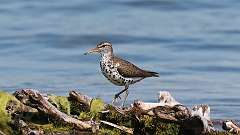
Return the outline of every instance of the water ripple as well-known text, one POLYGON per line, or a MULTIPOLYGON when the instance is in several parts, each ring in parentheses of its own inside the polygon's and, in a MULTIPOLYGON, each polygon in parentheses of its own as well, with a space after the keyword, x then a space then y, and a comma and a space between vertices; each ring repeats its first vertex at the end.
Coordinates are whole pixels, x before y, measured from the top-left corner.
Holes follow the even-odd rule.
POLYGON ((240 67, 235 67, 219 66, 199 66, 195 67, 191 66, 193 67, 185 67, 185 69, 193 71, 202 72, 227 72, 236 73, 240 73, 240 67))
POLYGON ((123 1, 119 2, 115 1, 114 3, 121 4, 132 7, 139 8, 148 8, 165 11, 179 11, 188 10, 186 11, 192 10, 190 11, 194 10, 213 9, 220 9, 225 8, 229 6, 232 6, 233 4, 226 5, 226 3, 225 2, 211 3, 205 0, 194 0, 196 1, 188 0, 180 1, 172 0, 168 1, 170 0, 133 0, 129 1, 123 1))
POLYGON ((239 52, 240 50, 240 46, 237 44, 214 44, 206 43, 202 42, 204 43, 197 43, 189 44, 191 43, 183 44, 179 44, 179 43, 171 45, 172 46, 168 46, 170 47, 177 50, 182 51, 210 51, 216 50, 221 51, 228 51, 239 52))
MULTIPOLYGON (((144 44, 149 43, 153 44, 160 43, 164 43, 177 42, 171 39, 155 37, 139 36, 129 35, 113 34, 105 35, 101 34, 81 35, 66 35, 50 33, 39 33, 41 34, 25 35, 21 35, 3 36, 5 35, 0 36, 0 40, 5 41, 12 41, 12 39, 16 40, 17 41, 29 41, 42 45, 55 47, 59 48, 73 48, 77 47, 82 46, 96 45, 99 41, 107 40, 112 42, 114 44, 136 43, 144 44)), ((2 43, 2 47, 4 46, 2 43)))

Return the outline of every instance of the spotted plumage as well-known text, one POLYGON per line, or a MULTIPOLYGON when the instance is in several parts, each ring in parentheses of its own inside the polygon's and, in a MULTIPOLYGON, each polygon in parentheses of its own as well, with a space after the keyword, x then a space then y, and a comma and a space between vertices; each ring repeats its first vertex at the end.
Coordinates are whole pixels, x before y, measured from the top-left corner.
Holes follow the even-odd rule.
POLYGON ((113 59, 113 61, 105 58, 103 58, 107 56, 103 56, 100 61, 100 64, 101 70, 103 74, 108 80, 114 84, 119 86, 123 86, 133 84, 141 80, 146 77, 140 76, 132 77, 128 76, 122 72, 121 73, 122 69, 118 67, 120 66, 120 65, 118 61, 121 59, 116 57, 116 55, 113 59))
POLYGON ((125 100, 124 98, 123 105, 125 101, 128 94, 128 89, 129 85, 133 84, 140 81, 145 78, 150 77, 158 77, 158 73, 150 71, 144 70, 127 61, 120 58, 114 55, 113 52, 112 46, 110 42, 103 41, 98 44, 96 48, 91 49, 89 52, 85 53, 86 54, 96 52, 101 54, 100 64, 101 70, 104 76, 111 82, 116 85, 121 86, 125 86, 125 89, 115 95, 113 102, 115 102, 116 98, 118 98, 120 94, 121 94, 126 91, 125 100))

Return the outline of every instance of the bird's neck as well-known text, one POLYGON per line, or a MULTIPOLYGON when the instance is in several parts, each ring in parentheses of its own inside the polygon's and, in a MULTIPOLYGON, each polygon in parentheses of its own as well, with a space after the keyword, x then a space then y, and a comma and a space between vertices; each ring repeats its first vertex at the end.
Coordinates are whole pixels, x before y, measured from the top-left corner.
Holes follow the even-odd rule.
POLYGON ((101 53, 101 57, 102 61, 106 61, 104 62, 111 61, 113 58, 113 53, 111 52, 107 52, 105 53, 101 53))

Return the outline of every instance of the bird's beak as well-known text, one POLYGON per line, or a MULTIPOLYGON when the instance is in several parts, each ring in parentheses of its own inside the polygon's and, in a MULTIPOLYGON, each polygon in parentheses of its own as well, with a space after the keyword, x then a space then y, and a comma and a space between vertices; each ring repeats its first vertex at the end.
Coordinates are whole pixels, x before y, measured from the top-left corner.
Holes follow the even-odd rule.
POLYGON ((83 54, 85 55, 97 52, 98 54, 100 52, 99 48, 96 47, 96 48, 91 49, 87 52, 83 54))

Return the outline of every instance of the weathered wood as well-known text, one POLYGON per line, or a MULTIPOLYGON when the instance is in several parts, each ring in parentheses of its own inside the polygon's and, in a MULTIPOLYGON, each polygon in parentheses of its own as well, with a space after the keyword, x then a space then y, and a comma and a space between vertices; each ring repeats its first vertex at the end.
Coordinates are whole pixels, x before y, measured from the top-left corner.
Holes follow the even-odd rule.
POLYGON ((133 105, 133 107, 140 109, 141 111, 146 113, 146 114, 158 116, 160 118, 166 120, 174 121, 176 122, 180 120, 183 120, 190 117, 191 115, 191 114, 188 108, 183 105, 175 100, 168 91, 161 91, 160 93, 159 91, 159 96, 158 103, 147 103, 140 101, 135 101, 133 105))
POLYGON ((43 135, 44 134, 43 131, 39 130, 33 130, 29 128, 28 124, 23 121, 24 120, 19 119, 15 119, 14 122, 14 126, 17 127, 22 135, 43 135))
POLYGON ((70 91, 69 94, 69 98, 70 98, 76 101, 85 105, 86 105, 89 109, 91 104, 92 98, 86 95, 79 93, 75 91, 70 91))
POLYGON ((159 92, 159 96, 158 100, 161 105, 162 103, 162 106, 171 106, 172 107, 176 105, 182 105, 182 104, 176 101, 171 95, 168 91, 161 91, 159 92))
POLYGON ((176 121, 188 118, 190 115, 190 113, 187 107, 183 106, 179 104, 177 104, 174 106, 169 106, 168 107, 169 103, 159 102, 161 103, 147 103, 140 101, 135 101, 133 105, 134 108, 139 108, 136 110, 140 110, 140 112, 142 112, 146 114, 154 116, 158 116, 160 118, 165 120, 176 121))
POLYGON ((169 92, 165 91, 161 92, 160 91, 159 99, 159 103, 147 103, 140 101, 135 101, 133 105, 132 106, 132 110, 137 110, 137 113, 143 114, 147 114, 152 116, 156 116, 161 119, 164 120, 180 123, 185 129, 193 134, 199 134, 209 132, 214 130, 210 118, 210 107, 206 105, 202 105, 194 106, 192 110, 183 105, 175 100, 170 94, 169 92))
POLYGON ((62 123, 65 124, 73 125, 74 127, 74 128, 82 130, 86 129, 90 129, 92 127, 91 125, 91 121, 81 121, 77 119, 71 117, 64 113, 60 111, 47 100, 49 98, 45 97, 37 91, 32 89, 21 89, 23 90, 19 90, 14 93, 15 97, 19 100, 24 104, 28 106, 30 106, 37 109, 38 111, 48 115, 52 118, 57 120, 62 123))
POLYGON ((229 120, 225 121, 222 123, 222 128, 225 130, 235 134, 239 134, 240 132, 240 127, 238 126, 236 126, 238 125, 229 120))
POLYGON ((23 104, 22 103, 15 100, 11 100, 7 103, 6 108, 6 110, 8 114, 19 113, 17 114, 22 113, 36 113, 38 112, 37 109, 33 108, 29 106, 27 106, 23 104))
POLYGON ((0 130, 0 135, 7 135, 1 131, 0 130))

